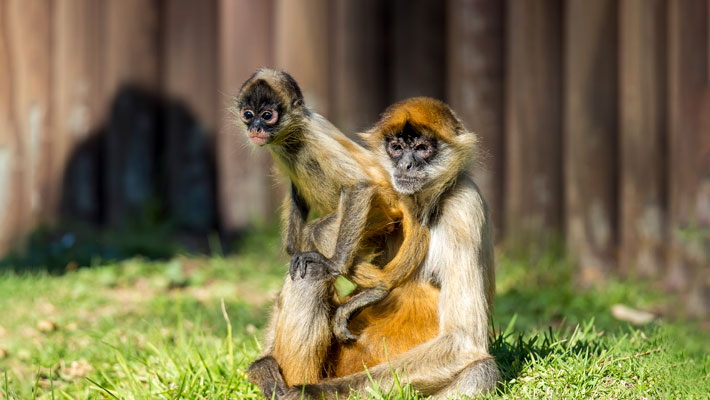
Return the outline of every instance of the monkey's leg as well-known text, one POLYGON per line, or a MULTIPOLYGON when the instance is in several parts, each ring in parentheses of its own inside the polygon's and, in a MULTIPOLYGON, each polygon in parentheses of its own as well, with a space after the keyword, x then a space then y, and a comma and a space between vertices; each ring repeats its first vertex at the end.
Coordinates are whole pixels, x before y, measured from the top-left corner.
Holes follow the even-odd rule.
POLYGON ((460 373, 449 386, 434 394, 435 399, 459 398, 461 396, 467 396, 472 397, 495 390, 496 383, 499 379, 499 372, 495 360, 491 358, 478 361, 469 366, 460 373))
POLYGON ((347 326, 350 319, 367 306, 376 302, 384 298, 390 291, 383 287, 375 287, 377 288, 366 289, 349 299, 338 307, 333 318, 333 332, 337 339, 342 342, 346 342, 358 339, 350 332, 347 326))
POLYGON ((279 298, 280 310, 274 322, 274 333, 273 356, 281 368, 285 382, 290 386, 299 383, 314 383, 320 381, 323 375, 323 364, 332 341, 332 333, 330 327, 330 319, 332 315, 332 307, 330 303, 334 278, 322 264, 309 265, 308 273, 304 277, 293 280, 287 276, 279 298))
POLYGON ((342 378, 328 379, 316 384, 299 385, 291 388, 286 398, 293 399, 298 399, 302 391, 308 395, 304 398, 319 399, 330 399, 345 398, 350 394, 356 394, 362 397, 366 397, 373 382, 377 382, 380 389, 386 393, 394 388, 396 379, 410 384, 424 396, 432 395, 450 386, 458 374, 474 363, 492 358, 486 353, 473 352, 457 345, 457 340, 448 335, 444 335, 436 338, 415 348, 408 352, 387 362, 371 368, 366 371, 356 373, 342 378))

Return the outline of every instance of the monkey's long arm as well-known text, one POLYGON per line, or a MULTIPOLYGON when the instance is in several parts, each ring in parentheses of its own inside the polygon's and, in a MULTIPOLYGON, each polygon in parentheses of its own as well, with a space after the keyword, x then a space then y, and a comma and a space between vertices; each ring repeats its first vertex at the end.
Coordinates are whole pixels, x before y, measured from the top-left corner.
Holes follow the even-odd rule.
POLYGON ((285 251, 290 257, 301 251, 303 229, 309 214, 309 208, 307 203, 299 194, 294 184, 291 183, 290 195, 288 197, 285 204, 282 218, 285 229, 285 251))
POLYGON ((367 395, 366 389, 372 385, 368 375, 386 392, 395 384, 391 370, 397 371, 400 381, 408 382, 424 396, 434 394, 452 384, 459 373, 468 367, 480 368, 481 385, 488 385, 495 380, 496 371, 495 363, 487 351, 488 316, 490 312, 488 299, 493 295, 492 245, 489 225, 483 201, 473 183, 467 180, 450 199, 436 224, 431 227, 431 240, 426 265, 446 267, 437 273, 441 283, 439 307, 440 331, 437 337, 383 364, 374 367, 365 372, 357 373, 346 377, 327 380, 319 384, 293 387, 287 398, 299 398, 302 389, 314 399, 321 399, 321 392, 325 399, 335 399, 338 394, 342 397, 348 395, 351 389, 363 396, 367 395))
POLYGON ((402 207, 404 211, 401 220, 404 238, 395 257, 383 267, 379 268, 369 263, 362 262, 354 266, 349 278, 357 285, 365 287, 379 287, 388 291, 402 283, 423 261, 429 247, 430 233, 428 228, 417 221, 406 208, 402 207))
POLYGON ((295 279, 297 275, 305 275, 310 264, 318 263, 326 265, 333 275, 347 274, 348 268, 352 263, 363 237, 368 221, 368 216, 375 191, 375 187, 367 182, 362 182, 352 186, 342 188, 338 206, 335 213, 308 224, 304 240, 305 247, 310 250, 293 256, 291 261, 290 274, 295 279), (332 243, 335 231, 335 243, 333 247, 333 253, 330 258, 323 255, 319 249, 329 247, 326 243, 332 243))
POLYGON ((429 229, 422 225, 409 213, 405 211, 402 220, 402 226, 404 234, 404 240, 394 258, 382 268, 366 262, 362 262, 353 267, 353 272, 347 277, 359 287, 367 288, 354 296, 337 308, 333 321, 333 330, 336 337, 342 341, 346 340, 356 340, 355 336, 350 333, 347 327, 348 323, 353 316, 364 308, 382 299, 395 287, 401 284, 423 261, 429 246, 429 229))

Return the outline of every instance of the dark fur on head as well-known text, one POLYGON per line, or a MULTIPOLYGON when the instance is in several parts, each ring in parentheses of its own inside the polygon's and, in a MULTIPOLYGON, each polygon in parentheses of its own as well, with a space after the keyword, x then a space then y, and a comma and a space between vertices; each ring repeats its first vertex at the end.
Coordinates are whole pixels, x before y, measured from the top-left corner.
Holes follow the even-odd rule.
POLYGON ((300 88, 292 76, 285 72, 263 68, 252 75, 242 86, 236 100, 237 111, 250 139, 257 145, 272 144, 282 144, 288 140, 288 134, 297 131, 298 123, 301 117, 310 113, 305 106, 303 95, 300 88), (263 118, 265 112, 267 117, 273 115, 273 119, 263 118))

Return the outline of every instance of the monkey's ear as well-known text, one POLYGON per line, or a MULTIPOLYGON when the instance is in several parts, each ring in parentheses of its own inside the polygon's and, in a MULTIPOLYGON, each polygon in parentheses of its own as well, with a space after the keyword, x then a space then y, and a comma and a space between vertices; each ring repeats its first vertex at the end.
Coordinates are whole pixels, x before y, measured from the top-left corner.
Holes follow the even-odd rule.
POLYGON ((304 102, 302 98, 297 98, 299 99, 295 99, 292 104, 292 107, 296 107, 301 106, 305 103, 304 102))

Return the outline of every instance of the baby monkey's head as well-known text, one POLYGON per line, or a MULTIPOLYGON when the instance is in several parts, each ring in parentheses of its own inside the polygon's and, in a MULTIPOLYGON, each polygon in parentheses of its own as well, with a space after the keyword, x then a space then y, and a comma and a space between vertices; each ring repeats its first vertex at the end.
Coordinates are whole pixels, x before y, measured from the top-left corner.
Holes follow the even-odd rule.
POLYGON ((302 119, 308 112, 304 104, 302 92, 294 79, 285 72, 261 68, 244 83, 236 100, 237 111, 241 120, 246 128, 246 133, 253 144, 260 146, 271 144, 278 144, 284 136, 288 134, 289 128, 302 119))

